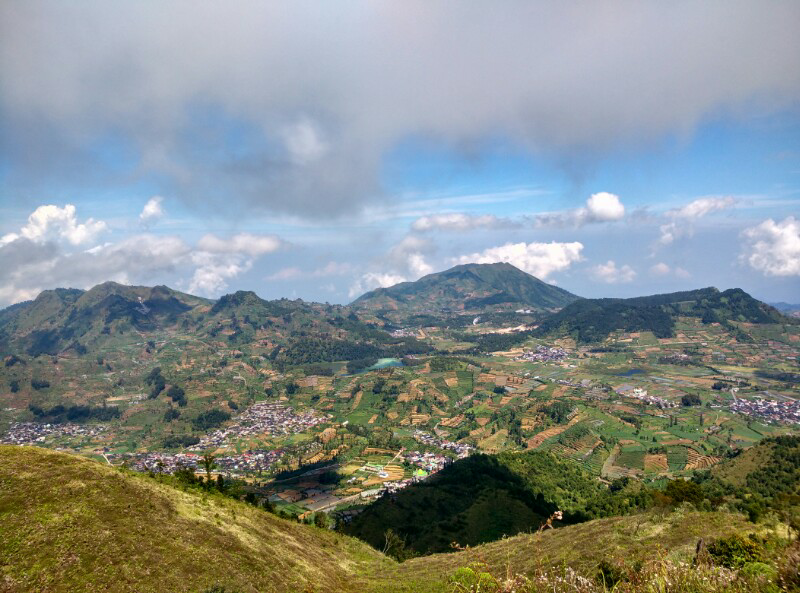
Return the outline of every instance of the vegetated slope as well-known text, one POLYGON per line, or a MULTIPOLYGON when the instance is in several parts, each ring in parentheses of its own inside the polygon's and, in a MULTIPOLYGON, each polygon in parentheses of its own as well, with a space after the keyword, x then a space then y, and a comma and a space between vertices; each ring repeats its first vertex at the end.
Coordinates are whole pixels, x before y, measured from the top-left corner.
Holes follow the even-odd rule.
POLYGON ((542 310, 550 310, 560 308, 579 298, 565 290, 546 283, 507 263, 469 264, 456 266, 446 271, 427 275, 414 282, 405 282, 386 288, 379 288, 362 295, 350 305, 356 309, 368 309, 374 311, 398 311, 422 313, 428 312, 513 310, 520 307, 542 310))
POLYGON ((768 508, 780 510, 798 506, 800 499, 800 436, 780 436, 765 439, 734 457, 724 461, 708 472, 698 476, 707 497, 732 497, 738 500, 740 507, 754 517, 760 516, 768 508))
POLYGON ((32 447, 0 447, 0 590, 10 593, 104 591, 115 592, 182 591, 201 592, 218 585, 240 593, 305 591, 362 591, 366 576, 376 574, 392 562, 362 542, 322 529, 290 522, 235 500, 184 492, 142 475, 133 475, 90 460, 32 447))
MULTIPOLYGON (((495 575, 555 570, 560 576, 566 566, 592 578, 601 560, 652 561, 660 550, 677 562, 691 560, 697 541, 761 531, 765 528, 748 523, 741 515, 680 510, 594 520, 533 535, 523 534, 453 553, 414 558, 400 565, 359 541, 330 531, 284 520, 249 505, 214 494, 183 491, 144 475, 135 474, 75 456, 32 447, 0 447, 0 590, 5 593, 82 592, 186 592, 227 591, 233 593, 293 592, 442 593, 455 590, 448 577, 477 560, 495 575)), ((558 581, 555 575, 551 584, 544 583, 538 590, 552 590, 558 581)))
POLYGON ((427 353, 431 349, 429 345, 411 337, 394 337, 382 330, 361 321, 356 314, 340 306, 285 299, 266 301, 249 291, 240 291, 222 297, 213 305, 202 327, 211 337, 223 336, 229 344, 236 345, 249 343, 259 340, 266 340, 275 345, 268 357, 277 365, 291 365, 427 353))
POLYGON ((605 339, 615 330, 632 331, 650 331, 660 338, 674 337, 675 320, 680 316, 698 317, 705 323, 722 323, 740 339, 746 340, 750 337, 730 322, 769 323, 798 323, 771 307, 755 299, 740 289, 731 289, 721 292, 714 287, 696 290, 626 299, 607 298, 601 299, 581 299, 570 304, 545 319, 536 331, 536 335, 557 334, 569 334, 579 342, 597 342, 605 339))
MULTIPOLYGON (((523 531, 537 529, 556 509, 564 512, 564 524, 627 510, 604 486, 592 479, 574 464, 542 451, 493 455, 475 455, 455 462, 430 478, 377 501, 356 517, 346 528, 346 532, 358 536, 378 548, 384 547, 386 530, 391 529, 402 538, 410 549, 418 553, 442 552, 450 550, 452 541, 464 545, 473 545, 494 540, 523 531)), ((632 507, 636 503, 632 499, 628 504, 632 507)))
MULTIPOLYGON (((629 566, 658 560, 660 553, 685 563, 683 567, 690 567, 698 540, 711 541, 736 534, 758 533, 764 529, 749 522, 741 515, 728 513, 687 511, 680 510, 669 514, 648 513, 599 519, 533 534, 520 534, 451 554, 437 554, 410 559, 389 569, 386 578, 406 585, 408 591, 454 591, 452 585, 444 586, 441 575, 451 575, 457 568, 478 562, 494 575, 530 574, 554 569, 555 576, 549 586, 545 583, 536 591, 603 590, 599 584, 596 590, 588 587, 572 589, 558 582, 566 566, 592 579, 597 573, 597 565, 604 560, 624 562, 629 566)), ((642 587, 643 591, 662 590, 642 587)), ((687 590, 700 591, 707 589, 695 588, 687 590)), ((676 586, 677 591, 687 591, 676 586)))
POLYGON ((193 338, 221 341, 232 347, 261 340, 275 345, 270 357, 279 363, 290 364, 424 353, 431 347, 411 337, 396 338, 359 320, 357 316, 344 307, 284 299, 267 302, 248 290, 223 296, 216 302, 182 293, 163 286, 149 287, 127 286, 108 281, 87 291, 64 289, 44 291, 36 299, 0 311, 0 355, 55 355, 71 349, 82 355, 124 335, 139 341, 146 340, 155 332, 169 331, 178 334, 191 334, 193 338))
POLYGON ((56 354, 68 348, 83 348, 92 341, 100 341, 114 334, 129 331, 149 332, 176 324, 179 319, 199 306, 208 305, 209 301, 173 290, 164 286, 148 287, 123 285, 107 281, 87 291, 72 289, 59 289, 44 291, 34 300, 0 311, 0 353, 26 353, 32 356, 56 354))

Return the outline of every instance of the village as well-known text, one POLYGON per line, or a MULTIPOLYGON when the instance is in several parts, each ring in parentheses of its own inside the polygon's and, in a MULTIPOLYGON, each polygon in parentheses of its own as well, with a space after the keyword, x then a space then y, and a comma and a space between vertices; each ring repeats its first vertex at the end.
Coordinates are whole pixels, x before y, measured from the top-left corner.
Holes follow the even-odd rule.
POLYGON ((747 399, 739 397, 734 399, 729 405, 729 410, 742 414, 766 420, 771 422, 775 422, 800 425, 800 399, 783 398, 782 400, 768 399, 761 397, 756 397, 751 399, 747 399))
POLYGON ((262 402, 254 404, 236 418, 235 422, 229 426, 202 437, 199 443, 190 448, 194 451, 201 451, 223 447, 227 445, 234 440, 262 435, 281 436, 294 434, 306 431, 330 419, 330 415, 320 415, 311 410, 297 414, 291 407, 280 404, 262 402))
POLYGON ((74 438, 79 437, 91 439, 100 435, 107 430, 107 425, 95 424, 77 424, 71 423, 57 424, 26 422, 11 423, 7 432, 0 437, 0 444, 11 444, 24 445, 43 444, 47 441, 65 437, 74 438))

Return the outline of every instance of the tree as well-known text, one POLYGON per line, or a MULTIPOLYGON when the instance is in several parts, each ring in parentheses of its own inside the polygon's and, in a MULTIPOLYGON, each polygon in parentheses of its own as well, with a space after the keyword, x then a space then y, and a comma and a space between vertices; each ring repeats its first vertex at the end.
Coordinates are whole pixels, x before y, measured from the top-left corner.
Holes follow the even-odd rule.
POLYGON ((217 466, 214 462, 215 457, 209 450, 203 454, 202 459, 202 463, 204 468, 206 472, 206 483, 209 487, 211 483, 211 470, 217 466))

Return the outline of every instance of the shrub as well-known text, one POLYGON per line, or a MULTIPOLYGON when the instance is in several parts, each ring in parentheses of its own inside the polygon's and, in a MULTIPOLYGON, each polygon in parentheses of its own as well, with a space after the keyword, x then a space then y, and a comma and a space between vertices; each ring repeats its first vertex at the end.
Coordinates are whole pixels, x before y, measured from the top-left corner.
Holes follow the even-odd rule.
POLYGON ((729 568, 740 568, 746 564, 752 562, 759 562, 763 561, 763 550, 761 546, 752 535, 746 538, 738 534, 735 534, 729 537, 718 539, 708 545, 708 551, 713 560, 717 563, 729 568))

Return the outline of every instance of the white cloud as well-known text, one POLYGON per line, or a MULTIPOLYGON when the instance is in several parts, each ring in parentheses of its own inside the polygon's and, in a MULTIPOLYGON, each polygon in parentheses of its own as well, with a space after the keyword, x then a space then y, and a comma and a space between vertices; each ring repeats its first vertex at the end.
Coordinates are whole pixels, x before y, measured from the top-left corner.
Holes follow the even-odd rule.
POLYGON ((255 235, 248 233, 240 233, 229 238, 220 238, 212 234, 208 234, 202 237, 198 243, 198 249, 212 253, 244 253, 254 257, 276 251, 287 244, 278 237, 274 235, 255 235))
POLYGON ((729 196, 720 197, 718 196, 711 196, 697 199, 678 209, 667 212, 676 218, 680 218, 688 220, 695 220, 713 212, 730 208, 737 204, 736 198, 729 196))
POLYGON ((659 243, 663 245, 669 245, 679 238, 692 235, 693 229, 692 223, 701 218, 711 213, 732 208, 738 203, 737 199, 731 196, 711 196, 696 199, 680 208, 667 211, 666 216, 672 220, 659 227, 660 233, 659 243))
POLYGON ((311 121, 306 118, 294 124, 283 129, 283 134, 286 147, 292 161, 296 164, 302 165, 310 163, 319 159, 327 152, 328 148, 317 129, 311 121))
POLYGON ((759 271, 768 276, 800 276, 800 221, 790 216, 777 223, 772 219, 768 219, 756 226, 744 230, 742 234, 746 241, 741 258, 754 269, 759 271))
POLYGON ((142 224, 147 224, 163 217, 165 213, 163 207, 162 208, 163 197, 159 196, 153 196, 148 200, 139 216, 139 219, 142 224))
POLYGON ((637 273, 627 264, 620 267, 612 260, 608 260, 605 264, 600 264, 591 268, 590 273, 596 280, 610 284, 625 283, 632 282, 637 273))
POLYGON ((662 262, 660 262, 650 267, 650 271, 653 276, 664 276, 668 275, 671 271, 670 266, 662 262))
POLYGON ((620 220, 624 217, 625 211, 624 206, 617 195, 606 192, 600 192, 591 195, 587 202, 586 210, 589 221, 594 222, 600 222, 620 220))
POLYGON ((191 254, 191 261, 197 267, 189 283, 189 292, 205 295, 214 295, 223 292, 228 286, 227 281, 249 270, 252 265, 252 260, 243 258, 237 254, 229 254, 221 255, 200 251, 191 254))
POLYGON ((29 216, 27 224, 21 228, 19 234, 13 233, 7 235, 2 238, 2 243, 7 243, 19 236, 35 242, 42 242, 50 240, 65 240, 74 246, 92 241, 99 234, 107 229, 106 223, 89 218, 83 224, 77 221, 75 205, 67 204, 62 208, 55 205, 41 205, 29 216))
POLYGON ((286 244, 277 236, 240 233, 227 239, 207 234, 194 247, 178 237, 142 234, 85 248, 76 248, 79 244, 87 242, 106 227, 104 223, 90 219, 79 224, 72 204, 61 208, 54 206, 41 206, 35 210, 19 233, 10 233, 0 238, 0 303, 8 304, 34 296, 44 289, 59 287, 87 288, 108 280, 129 283, 152 284, 165 281, 181 286, 181 279, 190 274, 189 290, 213 297, 227 287, 227 282, 250 269, 257 258, 280 248, 286 244))
POLYGON ((661 277, 669 276, 671 274, 679 278, 684 279, 691 277, 691 274, 686 270, 678 266, 671 268, 667 263, 659 262, 650 267, 650 273, 652 276, 661 277))
POLYGON ((349 298, 355 298, 371 290, 381 287, 388 287, 408 280, 404 277, 393 273, 369 272, 364 274, 352 284, 348 292, 349 298))
POLYGON ((561 243, 557 242, 543 243, 526 243, 522 242, 514 244, 510 243, 500 246, 488 248, 481 252, 461 256, 453 259, 454 263, 464 264, 469 263, 488 263, 507 262, 543 280, 548 278, 551 274, 568 269, 572 264, 582 260, 581 253, 584 246, 581 242, 561 243))
POLYGON ((537 226, 551 226, 562 227, 566 226, 579 227, 589 224, 618 221, 624 218, 625 212, 625 207, 617 195, 606 192, 599 192, 591 195, 587 200, 585 207, 559 212, 553 212, 536 215, 534 219, 537 226))
POLYGON ((502 219, 490 214, 484 215, 478 215, 463 213, 441 213, 421 217, 414 221, 411 226, 412 230, 419 232, 437 231, 441 230, 466 231, 482 228, 502 228, 517 227, 521 225, 506 219, 502 219))

